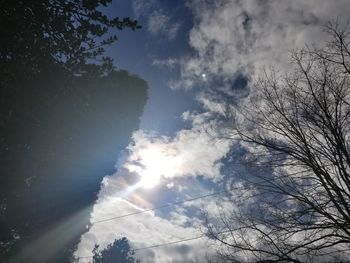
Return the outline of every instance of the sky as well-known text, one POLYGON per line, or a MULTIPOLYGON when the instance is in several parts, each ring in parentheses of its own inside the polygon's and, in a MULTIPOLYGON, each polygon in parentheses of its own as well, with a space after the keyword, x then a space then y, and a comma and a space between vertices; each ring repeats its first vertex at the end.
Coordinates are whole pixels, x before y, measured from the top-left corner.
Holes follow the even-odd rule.
MULTIPOLYGON (((115 172, 105 176, 90 218, 90 228, 82 235, 75 257, 89 257, 96 242, 103 247, 117 238, 126 236, 135 250, 135 256, 145 262, 194 262, 214 253, 215 244, 206 238, 195 238, 203 235, 204 226, 202 210, 207 210, 214 214, 224 210, 228 211, 238 205, 228 201, 222 192, 228 184, 239 187, 241 180, 240 176, 249 176, 249 172, 237 164, 232 164, 232 159, 242 153, 242 145, 238 142, 227 138, 234 124, 235 109, 254 93, 254 81, 261 75, 264 68, 273 67, 286 74, 291 68, 289 64, 290 50, 321 43, 327 38, 321 27, 331 19, 347 16, 350 12, 350 6, 346 0, 304 0, 284 1, 234 0, 144 1, 140 0, 120 1, 115 0, 107 12, 113 15, 134 17, 142 24, 142 30, 134 32, 118 32, 119 42, 108 50, 108 55, 114 58, 117 66, 146 80, 149 86, 149 99, 142 116, 140 129, 134 132, 129 145, 120 155, 115 164, 115 172), (147 247, 193 238, 189 241, 152 248, 147 247), (139 212, 175 202, 179 203, 158 209, 140 213, 139 212), (105 220, 131 213, 137 214, 113 220, 105 220), (181 201, 205 195, 209 196, 183 203, 181 201)), ((82 258, 80 262, 89 262, 88 258, 82 258)))

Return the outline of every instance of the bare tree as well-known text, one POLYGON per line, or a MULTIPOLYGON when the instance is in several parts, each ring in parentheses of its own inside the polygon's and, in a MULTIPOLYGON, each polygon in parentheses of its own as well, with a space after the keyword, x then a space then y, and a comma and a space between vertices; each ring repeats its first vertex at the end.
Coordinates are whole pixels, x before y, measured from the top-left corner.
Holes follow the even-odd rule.
POLYGON ((206 213, 208 236, 218 241, 219 245, 218 253, 221 258, 232 262, 349 262, 350 258, 350 71, 350 29, 349 24, 344 27, 335 22, 328 24, 325 29, 330 38, 325 48, 306 48, 292 52, 291 63, 292 69, 291 73, 282 75, 272 69, 257 81, 254 90, 255 94, 250 97, 249 106, 241 109, 235 130, 247 152, 245 160, 259 168, 253 177, 245 182, 241 196, 236 192, 234 197, 229 197, 235 208, 216 216, 206 213))

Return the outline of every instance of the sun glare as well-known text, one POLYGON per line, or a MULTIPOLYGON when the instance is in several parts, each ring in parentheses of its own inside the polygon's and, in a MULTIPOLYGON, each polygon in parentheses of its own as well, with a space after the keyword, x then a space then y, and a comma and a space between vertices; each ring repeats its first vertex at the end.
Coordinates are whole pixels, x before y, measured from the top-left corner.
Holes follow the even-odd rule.
POLYGON ((139 154, 140 154, 140 163, 142 167, 139 171, 140 178, 139 185, 144 188, 151 188, 156 186, 160 181, 162 176, 167 176, 167 177, 171 176, 180 168, 179 158, 175 156, 165 154, 160 148, 156 147, 153 147, 142 150, 139 154))
POLYGON ((141 187, 146 188, 152 188, 156 186, 159 183, 160 179, 160 175, 153 174, 149 174, 149 175, 144 174, 141 179, 139 183, 141 187))

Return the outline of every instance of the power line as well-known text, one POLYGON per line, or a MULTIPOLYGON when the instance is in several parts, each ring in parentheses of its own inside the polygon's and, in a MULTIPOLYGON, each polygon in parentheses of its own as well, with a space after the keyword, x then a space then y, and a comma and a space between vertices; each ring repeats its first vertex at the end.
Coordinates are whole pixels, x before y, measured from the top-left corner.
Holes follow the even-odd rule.
MULTIPOLYGON (((229 189, 212 193, 211 194, 207 194, 192 198, 170 203, 155 207, 147 209, 140 211, 134 212, 127 214, 122 215, 104 219, 98 220, 94 222, 91 223, 90 226, 101 223, 119 219, 131 216, 148 212, 157 210, 168 207, 193 201, 212 196, 219 195, 223 193, 226 193, 233 190, 238 190, 247 189, 250 187, 244 186, 239 186, 237 187, 232 187, 229 189)), ((289 173, 288 176, 295 175, 309 171, 307 170, 303 170, 301 171, 296 172, 292 173, 289 173)), ((265 182, 257 182, 259 183, 254 183, 256 184, 263 183, 265 182)))
POLYGON ((162 243, 155 245, 144 247, 133 249, 133 251, 145 250, 146 249, 156 248, 169 245, 185 242, 194 240, 199 239, 200 239, 206 236, 206 235, 203 234, 203 235, 193 237, 179 240, 165 243, 162 243))
MULTIPOLYGON (((91 225, 113 220, 130 216, 147 212, 152 211, 163 208, 192 201, 204 198, 221 194, 230 191, 237 189, 243 189, 248 187, 238 186, 240 187, 231 187, 230 189, 200 196, 167 204, 140 211, 119 216, 114 217, 93 222, 91 225)), ((200 239, 205 237, 207 235, 203 234, 201 235, 192 237, 184 239, 180 239, 180 240, 163 243, 158 244, 150 246, 133 249, 133 251, 138 251, 148 249, 161 247, 169 245, 181 243, 194 240, 200 239)), ((291 175, 295 175, 309 171, 307 170, 303 170, 296 172, 288 174, 291 175)), ((84 256, 82 257, 77 257, 78 262, 81 259, 87 258, 91 258, 94 256, 84 256)), ((219 232, 216 234, 221 234, 223 233, 230 232, 230 230, 226 231, 219 232)))
MULTIPOLYGON (((148 249, 160 247, 175 244, 185 242, 199 239, 203 238, 207 236, 206 234, 201 234, 203 235, 195 236, 190 238, 182 239, 175 241, 170 242, 162 243, 155 245, 144 247, 133 249, 133 251, 136 251, 148 249)), ((217 235, 227 233, 233 231, 231 230, 224 230, 226 231, 221 231, 216 233, 215 235, 217 235)))
MULTIPOLYGON (((176 244, 186 242, 203 238, 207 235, 203 234, 201 235, 192 237, 178 240, 164 243, 162 243, 150 246, 137 248, 133 249, 134 252, 138 251, 148 249, 161 247, 176 244)), ((88 258, 92 258, 94 256, 84 256, 80 257, 77 257, 77 260, 88 258)))
MULTIPOLYGON (((97 224, 122 218, 130 216, 147 212, 156 210, 175 205, 193 201, 212 196, 218 195, 230 191, 228 190, 223 190, 225 191, 220 191, 209 194, 203 195, 196 197, 179 201, 178 202, 174 202, 144 210, 131 213, 119 216, 109 218, 96 221, 91 223, 91 225, 97 224)), ((206 236, 203 233, 202 235, 178 240, 165 243, 162 243, 155 245, 144 247, 133 249, 134 251, 138 251, 148 249, 160 247, 175 244, 194 240, 202 238, 206 236)), ((77 258, 78 262, 81 259, 91 258, 94 256, 82 256, 77 258)))
MULTIPOLYGON (((163 243, 158 244, 149 246, 132 249, 132 250, 136 252, 137 251, 148 249, 161 247, 176 244, 186 242, 199 239, 206 237, 206 233, 201 235, 188 238, 181 239, 174 241, 163 243)), ((77 257, 78 261, 81 259, 90 258, 94 257, 92 256, 84 256, 82 257, 77 257)), ((227 230, 225 231, 221 231, 216 234, 221 234, 231 232, 231 230, 227 230)))
POLYGON ((160 209, 173 206, 176 205, 197 200, 204 198, 221 194, 225 192, 227 192, 227 190, 223 191, 220 191, 209 194, 204 195, 192 198, 170 203, 144 210, 131 213, 113 217, 105 219, 102 219, 91 223, 91 225, 93 225, 101 223, 118 219, 134 215, 143 213, 160 209))

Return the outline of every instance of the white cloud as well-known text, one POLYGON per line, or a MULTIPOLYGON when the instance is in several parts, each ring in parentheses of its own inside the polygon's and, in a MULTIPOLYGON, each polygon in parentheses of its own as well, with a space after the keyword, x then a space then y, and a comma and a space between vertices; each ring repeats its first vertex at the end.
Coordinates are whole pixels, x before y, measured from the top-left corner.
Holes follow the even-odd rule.
POLYGON ((172 22, 170 17, 164 13, 162 13, 159 11, 155 11, 151 13, 151 14, 148 21, 148 29, 151 34, 156 35, 162 35, 167 36, 168 39, 171 40, 175 38, 177 33, 180 26, 180 24, 178 23, 174 23, 172 22))
POLYGON ((156 0, 147 1, 137 0, 133 0, 132 3, 134 11, 136 16, 142 19, 146 20, 147 29, 152 35, 164 37, 167 40, 173 40, 176 36, 180 27, 180 22, 175 22, 171 15, 165 10, 164 10, 156 0))
MULTIPOLYGON (((157 176, 165 178, 165 183, 158 188, 177 190, 183 196, 180 189, 182 186, 176 181, 199 176, 215 181, 220 179, 221 160, 229 151, 231 143, 227 140, 216 140, 204 129, 216 124, 210 121, 210 114, 206 117, 192 113, 192 119, 202 118, 202 122, 198 126, 195 120, 191 129, 181 130, 173 137, 159 136, 141 131, 134 132, 133 141, 128 148, 129 153, 124 163, 114 175, 105 177, 91 216, 91 223, 101 220, 140 211, 154 206, 151 199, 147 197, 147 190, 137 187, 138 183, 143 176, 157 176)), ((153 211, 136 215, 132 217, 120 218, 116 221, 109 221, 98 224, 93 224, 89 231, 82 236, 81 241, 75 254, 77 256, 89 256, 95 244, 99 244, 104 247, 115 239, 124 236, 128 238, 134 248, 145 247, 203 235, 199 230, 200 221, 192 215, 188 216, 185 209, 178 208, 164 218, 153 211)), ((143 262, 192 262, 196 258, 200 259, 208 253, 214 252, 207 249, 208 239, 204 238, 162 248, 144 250, 138 251, 137 256, 142 257, 143 262)), ((198 195, 196 188, 191 184, 191 197, 198 195)), ((153 192, 148 190, 148 194, 153 192)))
POLYGON ((218 179, 220 176, 220 169, 221 165, 220 161, 227 153, 230 147, 231 141, 219 139, 207 132, 205 128, 210 128, 209 123, 200 127, 194 127, 191 129, 179 131, 174 138, 171 138, 163 136, 157 137, 149 135, 142 131, 135 132, 133 136, 134 143, 128 147, 131 153, 126 164, 123 166, 130 170, 142 174, 145 170, 150 169, 167 178, 190 176, 203 176, 212 179, 218 179))
MULTIPOLYGON (((100 244, 102 248, 115 239, 125 236, 129 239, 134 248, 146 247, 159 244, 166 243, 201 235, 199 231, 193 227, 183 227, 181 224, 187 220, 186 216, 174 213, 169 221, 158 216, 153 212, 147 212, 130 217, 118 219, 119 220, 105 222, 93 225, 88 232, 83 235, 75 256, 89 256, 95 244, 100 244)), ((205 254, 205 240, 198 239, 189 244, 181 244, 155 249, 139 250, 135 256, 142 259, 142 262, 175 262, 176 258, 182 262, 192 262, 189 260, 204 254, 205 254), (184 245, 187 245, 187 254, 183 255, 176 251, 184 245)), ((102 201, 95 205, 91 220, 95 221, 100 219, 109 218, 117 215, 140 211, 141 209, 126 200, 116 197, 110 197, 102 201)))
POLYGON ((173 70, 175 67, 175 66, 179 65, 179 63, 178 59, 170 58, 169 58, 165 60, 155 59, 154 58, 153 65, 160 67, 158 68, 162 68, 167 67, 165 68, 169 69, 173 70))
MULTIPOLYGON (((90 221, 92 225, 86 233, 82 235, 81 239, 75 254, 76 257, 83 257, 92 256, 91 252, 95 244, 99 244, 103 248, 113 241, 124 236, 128 238, 133 248, 140 248, 160 244, 201 236, 203 234, 200 230, 201 220, 193 214, 189 215, 187 209, 198 209, 212 203, 208 197, 203 200, 197 200, 191 205, 173 206, 171 212, 163 215, 157 211, 151 211, 140 213, 135 215, 93 224, 99 221, 137 212, 150 208, 154 206, 149 200, 151 199, 144 190, 133 187, 135 182, 134 178, 134 174, 124 169, 122 169, 114 175, 105 177, 96 202, 92 210, 90 221)), ((208 249, 209 244, 213 245, 212 241, 204 238, 194 240, 162 247, 137 251, 135 257, 141 258, 143 263, 158 262, 193 262, 194 258, 202 259, 205 255, 214 253, 214 249, 208 249)), ((196 189, 192 184, 190 192, 192 196, 196 196, 196 189)), ((90 258, 82 259, 78 262, 89 262, 90 258)), ((148 192, 149 196, 153 194, 148 192)))
MULTIPOLYGON (((190 33, 189 45, 196 51, 194 56, 153 62, 157 65, 168 65, 172 67, 177 63, 181 68, 181 80, 173 82, 174 87, 188 88, 197 85, 204 88, 195 97, 202 107, 202 112, 183 112, 182 119, 192 124, 191 128, 178 131, 174 137, 160 136, 142 131, 134 132, 133 143, 128 147, 129 153, 122 167, 117 174, 105 178, 91 217, 91 221, 117 216, 153 206, 152 201, 147 199, 144 192, 139 192, 127 187, 133 185, 143 176, 151 174, 166 179, 163 187, 171 191, 190 187, 185 185, 178 185, 176 181, 200 176, 215 182, 223 178, 220 172, 222 162, 232 146, 230 140, 217 139, 223 131, 219 129, 222 123, 221 118, 226 118, 228 112, 232 112, 232 100, 245 97, 249 89, 233 90, 230 85, 211 85, 213 79, 229 82, 239 74, 255 76, 264 65, 272 65, 281 70, 288 70, 288 51, 312 42, 319 43, 325 38, 320 26, 328 20, 337 16, 347 17, 350 7, 346 0, 330 1, 322 0, 296 1, 222 0, 214 1, 194 0, 189 4, 194 16, 194 25, 190 33)), ((132 218, 124 218, 95 225, 83 236, 76 255, 89 255, 96 242, 104 246, 121 236, 127 236, 135 248, 168 242, 197 235, 199 229, 189 221, 201 225, 196 219, 187 215, 187 209, 200 207, 203 203, 197 201, 173 212, 166 218, 154 212, 140 214, 132 218)), ((143 262, 185 262, 204 255, 206 246, 201 239, 169 247, 141 251, 136 254, 142 256, 143 262)), ((136 14, 149 16, 146 28, 153 34, 167 35, 168 40, 175 37, 179 27, 164 10, 155 8, 159 4, 155 1, 142 1, 134 0, 133 5, 136 14)), ((211 199, 205 203, 209 210, 213 211, 219 206, 211 199)), ((232 209, 232 203, 221 202, 223 209, 232 209)))
POLYGON ((250 0, 222 0, 211 2, 200 0, 193 0, 189 6, 193 10, 195 23, 190 33, 190 39, 189 43, 196 53, 193 57, 181 59, 182 81, 175 86, 185 88, 196 83, 203 72, 220 77, 230 77, 239 71, 249 74, 255 74, 264 66, 274 65, 278 70, 288 69, 288 53, 291 49, 302 47, 306 44, 315 43, 321 43, 326 37, 321 28, 328 20, 338 17, 347 19, 350 10, 350 6, 346 0, 329 1, 325 0, 268 1, 250 0))

